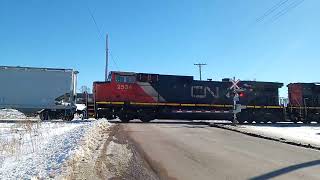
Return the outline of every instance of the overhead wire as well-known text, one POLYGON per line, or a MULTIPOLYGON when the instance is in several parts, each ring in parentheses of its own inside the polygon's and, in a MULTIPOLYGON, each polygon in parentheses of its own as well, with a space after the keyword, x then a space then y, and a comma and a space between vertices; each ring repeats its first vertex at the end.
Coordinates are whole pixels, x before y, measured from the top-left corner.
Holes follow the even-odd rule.
POLYGON ((103 36, 102 35, 101 30, 98 25, 95 18, 93 13, 89 7, 87 6, 88 11, 92 20, 93 21, 97 31, 100 39, 104 40, 103 36))
POLYGON ((120 70, 118 65, 117 64, 115 59, 111 52, 109 52, 111 59, 113 62, 117 70, 120 70))
POLYGON ((258 23, 264 21, 264 19, 265 19, 271 14, 286 4, 289 0, 282 0, 280 1, 265 12, 263 15, 256 19, 255 23, 258 23))
POLYGON ((270 8, 261 16, 255 20, 255 24, 261 23, 264 22, 264 24, 272 23, 274 22, 291 11, 293 9, 300 5, 301 5, 304 0, 282 0, 280 1, 270 8))
MULTIPOLYGON (((275 5, 268 10, 261 16, 257 19, 256 18, 256 23, 259 23, 267 20, 268 19, 270 20, 263 24, 269 23, 267 24, 269 24, 274 22, 291 11, 293 9, 302 4, 305 0, 283 0, 281 1, 280 1, 275 5), (269 16, 271 17, 268 17, 269 16)), ((256 73, 257 69, 254 73, 255 75, 256 73)))
MULTIPOLYGON (((98 33, 99 38, 105 42, 106 40, 106 39, 102 34, 101 28, 99 26, 94 16, 94 14, 88 6, 87 4, 87 9, 93 22, 94 22, 94 24, 98 33)), ((116 62, 116 61, 111 54, 110 49, 108 52, 112 60, 112 61, 117 69, 119 70, 119 68, 116 62)))
POLYGON ((293 2, 287 6, 286 7, 286 8, 282 10, 273 16, 271 18, 269 22, 270 23, 272 23, 279 19, 281 17, 285 15, 293 9, 302 4, 305 0, 298 0, 293 2))

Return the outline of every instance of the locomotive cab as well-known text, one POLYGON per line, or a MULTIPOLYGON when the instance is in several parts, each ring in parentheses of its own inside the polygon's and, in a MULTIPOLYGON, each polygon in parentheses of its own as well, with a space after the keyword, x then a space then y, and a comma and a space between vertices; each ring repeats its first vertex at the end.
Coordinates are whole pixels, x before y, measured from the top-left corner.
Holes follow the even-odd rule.
POLYGON ((136 81, 135 73, 123 72, 110 72, 108 79, 106 82, 94 82, 94 86, 93 89, 95 93, 95 100, 101 102, 124 102, 129 101, 133 93, 134 87, 133 87, 136 81))
POLYGON ((138 74, 130 72, 123 72, 111 71, 108 77, 108 81, 104 82, 94 82, 94 86, 93 88, 95 96, 95 101, 106 104, 112 102, 112 103, 117 102, 121 103, 140 102, 155 102, 154 91, 148 82, 148 77, 152 81, 156 80, 156 76, 148 76, 146 80, 144 75, 138 74))

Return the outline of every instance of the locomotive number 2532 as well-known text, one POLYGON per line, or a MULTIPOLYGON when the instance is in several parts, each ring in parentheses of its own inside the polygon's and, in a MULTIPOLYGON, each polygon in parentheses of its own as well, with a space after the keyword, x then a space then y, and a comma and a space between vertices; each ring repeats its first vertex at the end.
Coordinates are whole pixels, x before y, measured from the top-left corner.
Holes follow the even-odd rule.
POLYGON ((132 88, 131 85, 125 84, 118 84, 117 87, 118 90, 127 90, 132 88))

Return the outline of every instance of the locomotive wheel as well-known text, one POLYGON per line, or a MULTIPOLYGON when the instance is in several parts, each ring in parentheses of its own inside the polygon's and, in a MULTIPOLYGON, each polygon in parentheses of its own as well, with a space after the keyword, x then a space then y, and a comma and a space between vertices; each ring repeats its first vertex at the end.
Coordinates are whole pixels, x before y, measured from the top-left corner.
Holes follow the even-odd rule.
POLYGON ((262 124, 266 122, 265 119, 264 119, 260 117, 261 118, 256 119, 256 123, 258 123, 262 124))
POLYGON ((294 124, 298 123, 298 119, 295 115, 291 114, 293 115, 290 115, 290 118, 291 122, 296 123, 294 124))
POLYGON ((109 115, 105 118, 109 120, 115 119, 114 118, 114 116, 113 115, 109 115))
POLYGON ((139 119, 143 122, 146 123, 147 123, 151 121, 152 119, 153 121, 152 117, 150 117, 147 115, 143 116, 139 119))
POLYGON ((239 113, 237 116, 237 120, 239 123, 240 124, 244 124, 247 119, 250 118, 247 112, 242 112, 244 113, 239 113))
POLYGON ((145 123, 147 123, 151 121, 151 119, 143 118, 140 119, 140 120, 145 123))
POLYGON ((277 123, 277 120, 276 119, 272 119, 271 122, 273 124, 277 123))
POLYGON ((239 118, 237 120, 239 124, 244 124, 245 121, 243 119, 239 118))
POLYGON ((147 123, 155 119, 153 115, 144 114, 144 115, 140 117, 140 120, 145 123, 147 123))
POLYGON ((302 122, 305 124, 311 124, 311 120, 307 119, 306 119, 302 122))
POLYGON ((127 123, 134 118, 132 117, 128 114, 121 114, 123 115, 119 115, 119 119, 122 121, 120 122, 127 123))
POLYGON ((254 122, 255 120, 256 124, 260 124, 265 123, 265 120, 262 113, 255 113, 254 118, 254 122))
POLYGON ((247 121, 248 124, 252 124, 253 122, 254 121, 250 119, 248 120, 247 121))
POLYGON ((128 123, 130 120, 129 119, 121 118, 120 119, 122 123, 128 123))
POLYGON ((120 122, 127 123, 130 121, 127 117, 123 116, 119 116, 119 119, 122 121, 120 122))
POLYGON ((273 116, 271 115, 266 118, 267 120, 267 122, 269 122, 273 124, 277 123, 278 121, 276 116, 273 116))

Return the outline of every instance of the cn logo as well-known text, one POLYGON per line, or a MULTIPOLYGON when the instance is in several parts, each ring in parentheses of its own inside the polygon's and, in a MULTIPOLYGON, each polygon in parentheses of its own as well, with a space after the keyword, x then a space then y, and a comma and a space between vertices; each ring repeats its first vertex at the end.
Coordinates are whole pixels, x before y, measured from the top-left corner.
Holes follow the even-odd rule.
POLYGON ((211 95, 212 97, 217 98, 219 97, 219 89, 217 86, 214 92, 210 87, 202 86, 192 86, 191 89, 191 96, 194 98, 205 98, 208 96, 206 95, 211 95))

